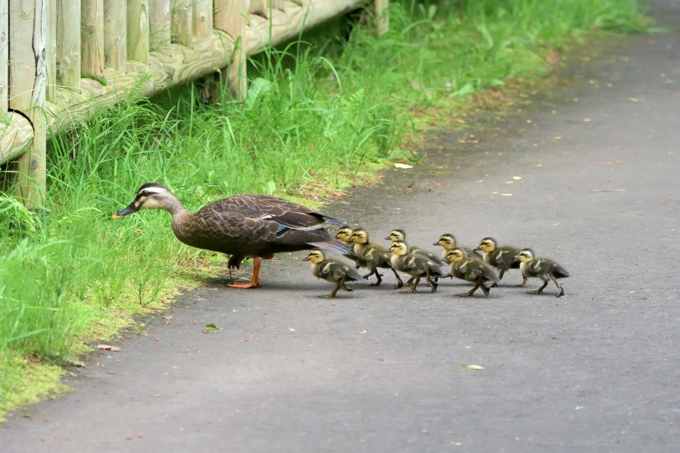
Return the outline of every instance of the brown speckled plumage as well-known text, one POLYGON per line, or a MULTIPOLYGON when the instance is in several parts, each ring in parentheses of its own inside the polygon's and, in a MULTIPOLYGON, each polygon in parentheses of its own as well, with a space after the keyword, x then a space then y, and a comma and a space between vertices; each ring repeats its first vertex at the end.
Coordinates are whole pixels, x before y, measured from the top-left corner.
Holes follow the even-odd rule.
POLYGON ((218 200, 203 207, 194 213, 187 211, 176 197, 164 186, 154 183, 147 183, 140 188, 134 201, 126 208, 117 213, 116 218, 133 213, 141 209, 164 209, 172 214, 172 229, 176 237, 182 242, 190 246, 232 255, 229 265, 236 268, 242 259, 248 257, 260 257, 267 258, 277 253, 311 249, 316 247, 347 254, 350 250, 322 227, 328 223, 341 225, 341 222, 302 205, 271 196, 255 194, 236 195, 218 200))

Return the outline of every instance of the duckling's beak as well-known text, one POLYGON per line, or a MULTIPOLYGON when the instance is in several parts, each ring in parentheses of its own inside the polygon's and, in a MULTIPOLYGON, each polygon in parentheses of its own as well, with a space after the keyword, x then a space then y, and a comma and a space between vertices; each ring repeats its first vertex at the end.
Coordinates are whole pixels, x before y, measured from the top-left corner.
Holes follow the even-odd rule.
POLYGON ((481 248, 477 247, 478 248, 473 249, 474 252, 481 251, 481 248))
POLYGON ((391 241, 391 239, 389 236, 385 238, 385 240, 390 241, 391 241))
POLYGON ((441 259, 441 262, 444 263, 448 264, 450 262, 446 259, 441 259))
POLYGON ((435 246, 440 246, 442 245, 438 242, 436 242, 431 245, 435 246))
POLYGON ((309 257, 308 256, 304 258, 303 257, 302 261, 310 261, 309 257))
POLYGON ((117 219, 133 213, 138 211, 139 209, 135 206, 134 202, 122 210, 111 216, 112 219, 117 219))

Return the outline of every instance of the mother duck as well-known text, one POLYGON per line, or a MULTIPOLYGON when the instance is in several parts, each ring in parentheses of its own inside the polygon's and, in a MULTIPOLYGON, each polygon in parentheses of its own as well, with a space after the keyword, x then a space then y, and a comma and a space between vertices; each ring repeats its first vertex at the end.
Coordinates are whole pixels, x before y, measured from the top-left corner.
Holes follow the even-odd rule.
POLYGON ((271 259, 275 253, 287 252, 319 248, 343 254, 349 253, 349 249, 324 229, 325 224, 344 225, 340 221, 301 205, 268 195, 250 194, 235 195, 212 202, 193 213, 187 210, 173 193, 161 184, 148 183, 141 186, 134 200, 124 209, 111 216, 116 219, 144 209, 162 209, 172 214, 172 229, 177 239, 190 246, 231 255, 228 264, 229 268, 239 268, 243 258, 253 258, 253 273, 250 283, 232 283, 227 286, 238 288, 254 288, 262 286, 259 278, 260 258, 271 259))

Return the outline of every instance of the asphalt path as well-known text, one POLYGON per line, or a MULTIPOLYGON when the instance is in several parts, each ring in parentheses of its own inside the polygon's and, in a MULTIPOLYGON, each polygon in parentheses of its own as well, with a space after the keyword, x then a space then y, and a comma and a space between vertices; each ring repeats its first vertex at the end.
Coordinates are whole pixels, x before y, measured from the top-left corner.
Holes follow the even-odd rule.
MULTIPOLYGON (((380 288, 361 283, 332 300, 318 298, 333 286, 312 277, 301 253, 264 262, 263 288, 256 290, 233 290, 214 279, 180 296, 171 312, 152 320, 142 334, 115 343, 122 351, 95 353, 88 366, 67 379, 73 392, 23 409, 0 427, 0 451, 147 452, 225 451, 234 452, 677 452, 680 448, 680 364, 678 282, 680 180, 680 34, 613 37, 571 56, 562 89, 527 94, 512 106, 510 117, 480 119, 469 129, 434 133, 426 145, 426 159, 412 168, 387 171, 381 184, 356 189, 331 204, 325 211, 369 230, 380 243, 392 228, 404 228, 411 244, 428 247, 443 233, 454 233, 462 245, 474 245, 485 236, 495 236, 500 243, 532 247, 539 256, 550 256, 569 270, 571 277, 562 281, 567 296, 557 299, 552 283, 541 296, 526 294, 540 285, 536 279, 523 289, 518 270, 511 271, 489 297, 457 298, 470 285, 444 280, 435 294, 423 287, 414 295, 394 290, 389 272, 380 288), (204 334, 209 322, 219 329, 204 334), (475 364, 483 370, 460 369, 475 364)), ((680 26, 680 7, 670 1, 654 4, 663 24, 680 26)))

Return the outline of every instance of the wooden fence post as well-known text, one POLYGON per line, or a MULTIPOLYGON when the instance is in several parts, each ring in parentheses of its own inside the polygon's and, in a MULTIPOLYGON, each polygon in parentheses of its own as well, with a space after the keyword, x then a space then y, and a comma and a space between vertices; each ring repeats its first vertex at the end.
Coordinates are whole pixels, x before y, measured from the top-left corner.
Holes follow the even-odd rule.
POLYGON ((56 32, 57 52, 57 61, 56 65, 58 82, 63 86, 71 88, 77 91, 80 87, 81 61, 81 35, 80 31, 81 21, 81 6, 79 0, 57 0, 57 28, 56 32))
POLYGON ((99 77, 103 76, 104 62, 104 13, 103 0, 81 0, 81 19, 82 23, 81 34, 81 74, 84 76, 90 76, 99 77))
POLYGON ((9 14, 9 6, 7 2, 2 1, 0 4, 0 117, 4 116, 8 110, 9 71, 9 14))
POLYGON ((127 18, 127 45, 128 59, 137 61, 148 65, 149 55, 149 0, 135 0, 133 1, 128 1, 127 18))
POLYGON ((389 0, 375 0, 375 7, 377 23, 378 31, 378 35, 381 36, 386 33, 389 29, 389 19, 388 10, 389 0))
POLYGON ((170 0, 148 0, 149 4, 149 23, 150 45, 150 49, 156 51, 160 49, 160 47, 169 45, 171 42, 171 19, 170 0))
POLYGON ((244 47, 244 38, 246 23, 249 13, 249 5, 247 0, 215 0, 215 27, 224 31, 230 35, 233 40, 234 46, 231 62, 227 69, 222 71, 223 81, 226 77, 226 81, 229 89, 235 99, 240 100, 244 100, 247 93, 246 64, 246 53, 244 47))
POLYGON ((173 41, 177 42, 186 46, 190 46, 193 36, 192 0, 172 0, 172 21, 173 41))
POLYGON ((55 102, 56 97, 57 75, 56 64, 57 66, 57 43, 56 39, 57 25, 57 2, 53 0, 47 2, 47 25, 46 29, 47 35, 45 36, 46 48, 47 81, 46 84, 46 100, 50 102, 55 102))
POLYGON ((34 136, 29 150, 19 157, 18 162, 17 195, 30 210, 40 207, 43 203, 46 185, 45 151, 46 147, 46 129, 44 111, 46 88, 46 63, 45 58, 46 50, 45 41, 47 22, 47 0, 10 0, 10 81, 9 106, 26 114, 33 124, 34 136))
POLYGON ((126 73, 127 53, 127 0, 104 0, 104 43, 105 67, 109 68, 113 68, 124 74, 126 73))
POLYGON ((193 0, 193 29, 195 36, 202 38, 211 38, 213 29, 213 4, 212 0, 193 0))

